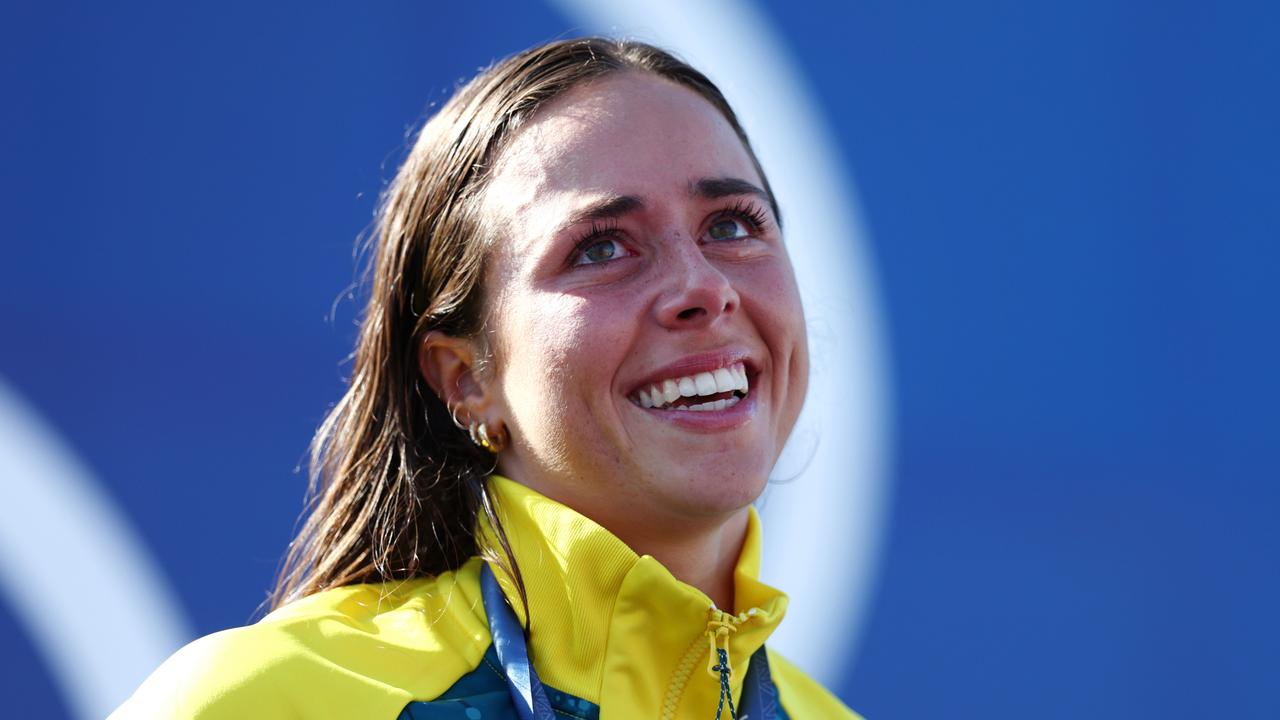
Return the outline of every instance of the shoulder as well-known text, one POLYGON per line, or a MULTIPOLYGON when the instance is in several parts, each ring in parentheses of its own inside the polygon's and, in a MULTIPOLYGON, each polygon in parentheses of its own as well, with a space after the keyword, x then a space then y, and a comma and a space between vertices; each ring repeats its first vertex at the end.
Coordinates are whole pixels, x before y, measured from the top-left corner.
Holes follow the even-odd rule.
POLYGON ((473 561, 455 573, 400 583, 350 586, 322 592, 282 607, 253 625, 220 632, 198 639, 176 652, 112 715, 112 719, 157 718, 238 718, 394 716, 410 701, 434 698, 479 664, 490 641, 478 590, 478 565, 473 561))
POLYGON ((791 718, 824 718, 860 720, 860 716, 855 713, 831 692, 777 652, 770 648, 768 650, 769 666, 784 710, 791 718))

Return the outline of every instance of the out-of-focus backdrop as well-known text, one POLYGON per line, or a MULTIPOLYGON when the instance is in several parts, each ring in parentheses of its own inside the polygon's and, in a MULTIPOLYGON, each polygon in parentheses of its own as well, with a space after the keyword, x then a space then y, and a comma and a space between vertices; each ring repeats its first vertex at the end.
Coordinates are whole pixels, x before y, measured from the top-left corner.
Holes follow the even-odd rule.
POLYGON ((765 501, 767 572, 797 599, 781 646, 869 718, 1280 717, 1279 329, 1280 221, 1280 9, 1266 3, 955 3, 559 0, 460 4, 377 2, 335 9, 304 3, 6 3, 0 16, 0 627, 1 693, 12 716, 99 717, 118 704, 158 661, 189 638, 254 620, 301 507, 307 440, 342 388, 359 309, 353 249, 414 128, 461 82, 490 61, 540 41, 597 31, 627 34, 675 48, 721 83, 740 110, 780 195, 805 295, 817 363, 806 417, 765 501))

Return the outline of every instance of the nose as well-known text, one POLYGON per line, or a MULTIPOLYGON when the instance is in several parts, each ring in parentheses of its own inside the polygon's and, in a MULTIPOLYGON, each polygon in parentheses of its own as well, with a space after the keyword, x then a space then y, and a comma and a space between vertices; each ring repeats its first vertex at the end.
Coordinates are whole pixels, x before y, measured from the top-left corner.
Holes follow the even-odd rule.
POLYGON ((680 250, 670 255, 663 269, 668 282, 655 306, 658 323, 669 329, 695 329, 710 326, 723 316, 733 313, 740 304, 740 297, 727 276, 709 261, 696 244, 686 239, 680 250))

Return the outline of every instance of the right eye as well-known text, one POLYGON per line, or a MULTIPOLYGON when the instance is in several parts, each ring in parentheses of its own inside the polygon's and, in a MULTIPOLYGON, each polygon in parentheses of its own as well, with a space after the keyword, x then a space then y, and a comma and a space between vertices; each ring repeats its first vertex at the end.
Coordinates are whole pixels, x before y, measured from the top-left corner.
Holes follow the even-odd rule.
POLYGON ((588 239, 579 245, 573 265, 578 266, 599 264, 627 256, 631 253, 617 238, 605 236, 588 239))

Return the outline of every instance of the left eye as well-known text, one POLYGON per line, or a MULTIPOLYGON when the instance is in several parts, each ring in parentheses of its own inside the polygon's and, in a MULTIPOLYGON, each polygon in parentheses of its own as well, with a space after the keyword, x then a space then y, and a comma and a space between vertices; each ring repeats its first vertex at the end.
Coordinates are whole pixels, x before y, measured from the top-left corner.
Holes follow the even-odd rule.
POLYGON ((709 227, 708 234, 711 239, 716 241, 740 239, 750 235, 751 231, 744 221, 733 217, 725 217, 717 221, 709 227))

